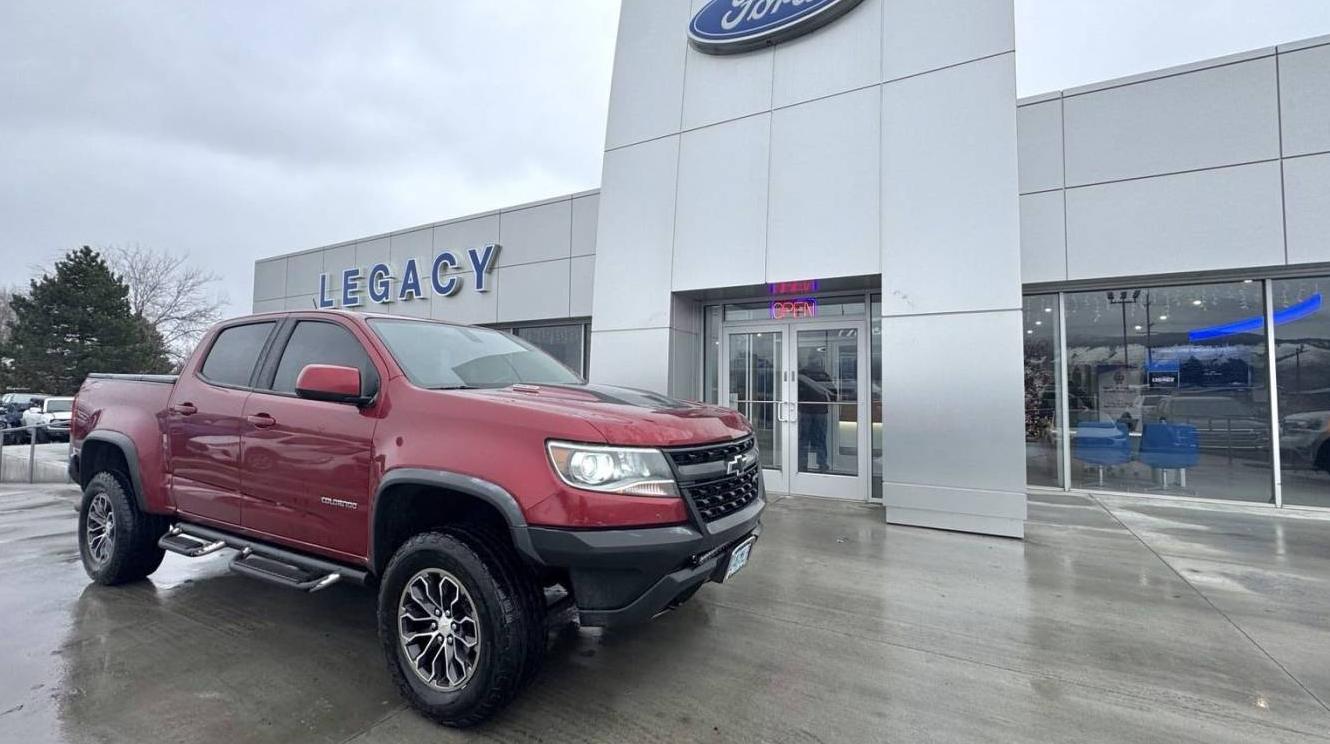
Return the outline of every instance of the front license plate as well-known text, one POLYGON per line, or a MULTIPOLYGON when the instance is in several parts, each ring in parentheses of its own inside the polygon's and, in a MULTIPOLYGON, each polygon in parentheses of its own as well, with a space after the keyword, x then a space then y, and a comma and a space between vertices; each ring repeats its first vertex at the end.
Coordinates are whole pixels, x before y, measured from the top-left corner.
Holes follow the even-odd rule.
POLYGON ((724 578, 728 579, 745 567, 748 562, 751 552, 751 550, 756 538, 750 538, 732 550, 730 557, 729 564, 724 578))

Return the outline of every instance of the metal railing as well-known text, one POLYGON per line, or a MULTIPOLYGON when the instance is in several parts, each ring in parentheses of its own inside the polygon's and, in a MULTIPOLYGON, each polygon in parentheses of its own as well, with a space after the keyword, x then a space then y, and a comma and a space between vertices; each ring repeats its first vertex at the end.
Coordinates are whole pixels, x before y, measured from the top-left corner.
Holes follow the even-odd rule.
MULTIPOLYGON (((39 428, 44 428, 44 425, 37 425, 33 425, 0 429, 0 483, 5 481, 4 454, 7 442, 11 434, 22 432, 27 432, 29 456, 28 469, 28 483, 35 483, 37 433, 39 428)), ((8 446, 23 446, 20 444, 8 446)))

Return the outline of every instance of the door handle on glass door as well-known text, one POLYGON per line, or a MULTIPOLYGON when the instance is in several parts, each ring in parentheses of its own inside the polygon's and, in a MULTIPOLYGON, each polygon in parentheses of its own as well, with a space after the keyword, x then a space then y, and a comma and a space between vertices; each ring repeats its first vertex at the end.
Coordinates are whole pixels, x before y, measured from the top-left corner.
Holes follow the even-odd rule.
POLYGON ((260 414, 250 415, 246 417, 248 422, 258 428, 270 428, 278 422, 270 415, 261 413, 260 414))
POLYGON ((169 410, 173 413, 185 416, 192 415, 197 412, 197 407, 191 403, 185 402, 171 405, 169 410))

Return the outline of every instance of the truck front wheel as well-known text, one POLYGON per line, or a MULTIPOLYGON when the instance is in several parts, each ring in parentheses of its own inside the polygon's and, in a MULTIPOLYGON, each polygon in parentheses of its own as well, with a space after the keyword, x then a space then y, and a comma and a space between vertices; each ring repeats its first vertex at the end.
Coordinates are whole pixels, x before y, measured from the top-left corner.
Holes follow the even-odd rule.
POLYGON ((92 478, 85 489, 79 513, 79 547, 83 565, 88 575, 98 584, 115 585, 143 579, 160 567, 165 552, 156 544, 167 527, 163 518, 140 511, 134 502, 129 489, 115 473, 101 472, 92 478))
POLYGON ((460 528, 421 534, 409 539, 394 555, 383 575, 379 595, 379 632, 391 675, 404 697, 425 716, 444 725, 463 727, 479 724, 494 715, 515 696, 544 652, 544 619, 533 603, 533 582, 507 546, 492 544, 492 534, 460 528))

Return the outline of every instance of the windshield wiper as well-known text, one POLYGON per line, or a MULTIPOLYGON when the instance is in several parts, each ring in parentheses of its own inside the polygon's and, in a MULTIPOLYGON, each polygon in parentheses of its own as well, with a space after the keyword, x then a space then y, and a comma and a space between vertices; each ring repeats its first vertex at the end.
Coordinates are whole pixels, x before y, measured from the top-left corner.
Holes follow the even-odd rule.
POLYGON ((459 384, 455 385, 447 385, 427 388, 431 390, 472 390, 478 388, 465 384, 459 384))

